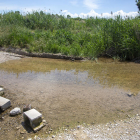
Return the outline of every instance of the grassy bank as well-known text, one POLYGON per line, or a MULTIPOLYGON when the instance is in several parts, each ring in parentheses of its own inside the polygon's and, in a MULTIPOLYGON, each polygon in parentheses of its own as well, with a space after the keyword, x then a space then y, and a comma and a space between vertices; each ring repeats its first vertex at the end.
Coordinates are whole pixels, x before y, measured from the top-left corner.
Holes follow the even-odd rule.
POLYGON ((131 60, 136 58, 140 56, 140 18, 136 17, 137 18, 128 18, 122 19, 120 16, 108 19, 106 18, 90 18, 86 19, 76 18, 66 18, 62 16, 56 15, 47 14, 42 11, 38 12, 29 13, 24 16, 18 12, 10 12, 0 14, 0 47, 7 47, 11 46, 17 48, 25 48, 29 52, 38 52, 55 53, 59 53, 67 55, 87 57, 91 58, 95 58, 101 55, 105 55, 123 60, 131 60))

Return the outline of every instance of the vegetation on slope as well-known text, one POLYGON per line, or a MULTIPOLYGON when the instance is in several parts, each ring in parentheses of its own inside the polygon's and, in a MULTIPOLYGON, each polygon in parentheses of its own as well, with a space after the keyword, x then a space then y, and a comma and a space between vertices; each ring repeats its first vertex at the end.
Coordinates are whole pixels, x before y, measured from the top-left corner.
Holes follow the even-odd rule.
POLYGON ((67 55, 87 57, 90 58, 95 58, 102 55, 105 55, 123 60, 131 60, 136 58, 140 56, 140 17, 132 18, 128 18, 130 17, 123 18, 119 16, 110 18, 93 18, 93 17, 85 19, 77 18, 70 18, 69 15, 66 19, 64 16, 60 15, 47 14, 42 11, 38 12, 34 12, 23 15, 16 11, 15 12, 11 11, 6 13, 0 14, 0 47, 7 47, 11 46, 17 48, 25 48, 29 52, 38 52, 43 53, 41 52, 52 53, 59 53, 67 55))

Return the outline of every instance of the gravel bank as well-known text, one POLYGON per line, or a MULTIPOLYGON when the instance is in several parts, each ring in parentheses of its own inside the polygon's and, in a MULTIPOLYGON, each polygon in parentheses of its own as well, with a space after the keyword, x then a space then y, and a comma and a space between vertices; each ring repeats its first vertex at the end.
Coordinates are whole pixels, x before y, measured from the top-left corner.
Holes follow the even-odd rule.
POLYGON ((78 126, 77 127, 77 128, 69 130, 64 130, 64 132, 56 134, 57 135, 51 135, 50 137, 46 138, 40 138, 37 136, 36 135, 33 139, 29 138, 28 140, 42 139, 43 140, 139 140, 140 138, 140 114, 139 116, 138 114, 133 117, 127 118, 129 119, 114 121, 115 122, 110 122, 106 124, 94 125, 89 125, 89 126, 85 124, 78 126))

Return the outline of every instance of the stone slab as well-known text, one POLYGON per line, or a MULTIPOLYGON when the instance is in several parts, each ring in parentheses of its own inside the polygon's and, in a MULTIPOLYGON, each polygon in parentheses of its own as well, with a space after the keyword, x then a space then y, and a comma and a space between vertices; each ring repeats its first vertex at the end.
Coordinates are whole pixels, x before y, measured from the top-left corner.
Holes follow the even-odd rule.
POLYGON ((0 109, 3 111, 10 107, 11 105, 11 104, 10 100, 0 96, 0 109))
POLYGON ((33 129, 39 126, 42 122, 42 114, 37 111, 38 110, 32 109, 23 113, 24 122, 32 127, 33 129))

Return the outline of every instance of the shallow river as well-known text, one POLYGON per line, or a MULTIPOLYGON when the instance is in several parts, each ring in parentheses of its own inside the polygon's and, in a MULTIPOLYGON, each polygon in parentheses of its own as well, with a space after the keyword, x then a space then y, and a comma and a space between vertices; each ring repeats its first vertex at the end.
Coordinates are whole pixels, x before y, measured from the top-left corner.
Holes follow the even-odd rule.
POLYGON ((79 123, 83 123, 84 122, 89 124, 98 123, 103 123, 114 120, 118 119, 122 119, 130 115, 140 113, 140 64, 116 62, 110 59, 100 58, 97 63, 93 61, 87 61, 83 62, 77 61, 73 62, 64 60, 58 60, 42 58, 24 58, 20 60, 14 60, 10 61, 0 64, 0 85, 2 85, 9 90, 10 90, 13 104, 19 104, 20 107, 25 104, 31 103, 32 107, 41 112, 44 118, 53 129, 57 129, 58 127, 65 126, 69 127, 79 123), (133 94, 130 98, 128 95, 129 93, 133 94))

